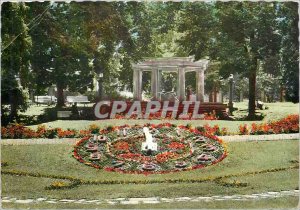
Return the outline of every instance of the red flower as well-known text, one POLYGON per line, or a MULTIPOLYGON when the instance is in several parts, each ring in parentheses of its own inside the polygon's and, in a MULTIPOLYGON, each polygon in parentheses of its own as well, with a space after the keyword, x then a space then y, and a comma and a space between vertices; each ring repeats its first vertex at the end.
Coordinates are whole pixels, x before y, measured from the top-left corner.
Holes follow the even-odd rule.
POLYGON ((168 148, 173 149, 181 149, 185 148, 185 145, 181 143, 175 142, 171 142, 168 146, 168 148))
POLYGON ((116 142, 118 143, 114 144, 114 147, 116 150, 127 151, 129 150, 129 144, 127 142, 121 141, 123 142, 116 142))

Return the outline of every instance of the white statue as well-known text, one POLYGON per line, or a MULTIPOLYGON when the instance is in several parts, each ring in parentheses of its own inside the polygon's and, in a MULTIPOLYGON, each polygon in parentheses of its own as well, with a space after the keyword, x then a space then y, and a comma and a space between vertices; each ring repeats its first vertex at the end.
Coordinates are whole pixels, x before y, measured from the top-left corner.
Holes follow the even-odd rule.
POLYGON ((149 151, 149 150, 153 151, 157 151, 157 143, 154 142, 153 140, 154 140, 151 133, 150 134, 149 129, 148 127, 144 127, 143 130, 144 133, 146 138, 146 142, 143 142, 142 145, 142 151, 149 151))

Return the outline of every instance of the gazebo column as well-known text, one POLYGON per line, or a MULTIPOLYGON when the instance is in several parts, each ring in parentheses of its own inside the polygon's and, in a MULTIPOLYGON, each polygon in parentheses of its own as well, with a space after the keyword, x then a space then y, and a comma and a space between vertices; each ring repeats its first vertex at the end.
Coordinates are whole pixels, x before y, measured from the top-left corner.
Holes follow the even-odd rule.
POLYGON ((179 68, 178 71, 178 98, 180 101, 184 101, 185 99, 185 69, 183 68, 179 68))
POLYGON ((133 98, 136 100, 142 100, 142 71, 139 69, 134 69, 133 72, 133 98))
POLYGON ((197 101, 204 102, 204 69, 200 69, 196 71, 196 91, 197 101))
POLYGON ((161 78, 162 74, 161 76, 162 73, 160 69, 158 69, 157 81, 157 85, 158 99, 161 100, 160 94, 159 94, 161 91, 161 78))
POLYGON ((158 69, 152 69, 151 74, 151 90, 153 99, 156 100, 158 99, 158 69))

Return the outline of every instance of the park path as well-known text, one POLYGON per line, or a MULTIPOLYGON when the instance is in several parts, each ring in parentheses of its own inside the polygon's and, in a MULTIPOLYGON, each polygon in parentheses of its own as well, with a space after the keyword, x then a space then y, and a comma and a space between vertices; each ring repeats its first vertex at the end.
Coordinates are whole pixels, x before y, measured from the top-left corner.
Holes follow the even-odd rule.
MULTIPOLYGON (((232 142, 253 141, 261 141, 261 140, 265 141, 280 140, 284 140, 299 139, 299 133, 295 133, 291 134, 280 134, 260 135, 242 135, 222 136, 218 137, 226 142, 232 142)), ((80 138, 65 138, 57 139, 59 138, 53 139, 38 138, 36 139, 1 139, 1 145, 21 145, 42 144, 68 144, 72 145, 76 143, 79 139, 80 138)))
POLYGON ((107 204, 114 205, 118 204, 125 205, 148 204, 170 203, 183 202, 200 202, 223 201, 252 201, 256 200, 277 198, 284 197, 288 197, 292 196, 299 197, 299 190, 285 190, 287 191, 271 192, 259 193, 255 194, 243 195, 223 195, 192 197, 187 197, 165 198, 160 197, 128 198, 104 199, 92 199, 94 200, 84 198, 80 199, 59 199, 43 198, 43 197, 35 199, 18 199, 14 197, 2 197, 2 203, 14 203, 23 204, 40 203, 42 202, 55 204, 58 203, 65 203, 88 204, 107 204))

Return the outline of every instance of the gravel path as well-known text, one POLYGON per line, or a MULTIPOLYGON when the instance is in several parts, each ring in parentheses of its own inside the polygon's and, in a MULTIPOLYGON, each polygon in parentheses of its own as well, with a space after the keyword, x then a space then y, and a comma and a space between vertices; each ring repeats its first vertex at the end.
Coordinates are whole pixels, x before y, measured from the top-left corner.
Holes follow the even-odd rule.
POLYGON ((38 138, 34 139, 1 139, 1 145, 23 145, 40 144, 68 144, 72 145, 76 143, 76 142, 80 140, 77 138, 60 138, 51 139, 41 138, 38 138))
POLYGON ((22 204, 39 203, 43 202, 56 204, 57 203, 66 203, 89 204, 108 204, 112 205, 119 204, 125 205, 146 204, 171 203, 180 202, 204 202, 219 201, 226 200, 224 201, 235 200, 244 201, 266 199, 283 197, 294 196, 299 197, 299 190, 287 190, 289 191, 269 192, 261 193, 245 195, 220 195, 210 196, 202 197, 204 196, 196 197, 187 197, 167 198, 155 197, 133 198, 127 198, 105 199, 93 199, 93 200, 82 198, 84 199, 58 199, 44 198, 30 199, 32 198, 24 199, 19 199, 12 197, 2 197, 2 203, 15 203, 22 204))
MULTIPOLYGON (((220 138, 224 140, 226 142, 231 142, 252 141, 259 141, 263 140, 267 141, 272 140, 284 140, 299 139, 299 133, 296 133, 292 134, 280 134, 260 135, 242 135, 224 136, 220 136, 220 138)), ((20 145, 41 144, 68 144, 72 145, 76 143, 79 139, 77 137, 76 139, 72 138, 65 138, 57 139, 59 138, 53 139, 38 138, 36 139, 2 139, 1 141, 1 145, 20 145)))
POLYGON ((248 141, 267 140, 265 141, 274 140, 284 140, 299 139, 299 133, 293 133, 291 134, 278 134, 260 135, 240 135, 224 136, 220 136, 220 138, 224 140, 226 142, 231 142, 248 141))

